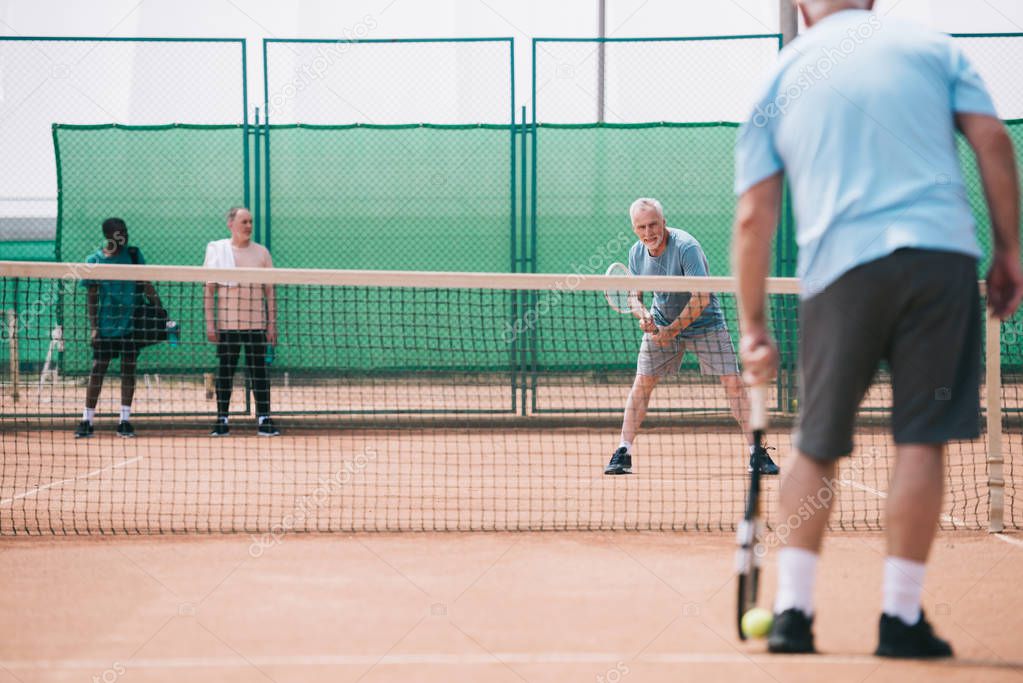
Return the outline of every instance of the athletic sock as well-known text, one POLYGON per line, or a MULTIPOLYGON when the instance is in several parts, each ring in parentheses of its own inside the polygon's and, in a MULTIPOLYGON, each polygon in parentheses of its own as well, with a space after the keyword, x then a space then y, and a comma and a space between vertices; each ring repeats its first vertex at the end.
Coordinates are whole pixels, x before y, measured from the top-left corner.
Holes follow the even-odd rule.
POLYGON ((131 407, 126 405, 121 405, 120 410, 120 422, 124 422, 128 421, 129 417, 130 417, 131 407))
POLYGON ((622 440, 619 445, 619 449, 624 447, 629 454, 631 454, 631 442, 626 441, 622 440))
POLYGON ((258 424, 261 425, 270 417, 267 415, 263 415, 258 417, 258 424))
POLYGON ((95 409, 85 408, 83 412, 83 417, 82 419, 90 424, 92 424, 95 414, 95 409))
POLYGON ((883 587, 883 611, 886 615, 897 617, 908 625, 915 625, 921 616, 921 598, 926 567, 921 563, 902 558, 888 556, 885 560, 883 587))
POLYGON ((778 590, 773 611, 778 614, 792 608, 798 609, 808 616, 813 616, 813 598, 817 567, 818 555, 805 549, 793 547, 785 547, 778 551, 778 590))

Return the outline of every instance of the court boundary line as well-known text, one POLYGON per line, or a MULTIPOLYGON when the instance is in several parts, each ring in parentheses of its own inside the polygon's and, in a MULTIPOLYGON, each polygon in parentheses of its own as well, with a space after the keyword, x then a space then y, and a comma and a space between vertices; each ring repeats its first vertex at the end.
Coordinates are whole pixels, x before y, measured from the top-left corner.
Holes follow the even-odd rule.
POLYGON ((1006 543, 1017 546, 1023 547, 1023 540, 1016 538, 1011 537, 999 532, 999 533, 990 534, 1000 540, 1006 543))
MULTIPOLYGON (((632 664, 804 664, 809 666, 858 664, 876 666, 882 660, 868 654, 819 654, 809 658, 804 655, 777 655, 760 652, 737 652, 727 653, 669 653, 644 655, 635 659, 626 653, 568 652, 500 652, 476 654, 431 653, 371 655, 281 655, 241 656, 145 658, 117 660, 125 669, 183 669, 249 667, 351 666, 466 665, 547 664, 614 664, 624 662, 632 664)), ((41 659, 37 660, 1 660, 0 667, 11 670, 102 670, 110 667, 112 659, 41 659)), ((1006 664, 982 660, 957 660, 958 664, 1005 668, 1006 664)), ((1023 663, 1008 666, 1023 669, 1023 663)))
MULTIPOLYGON (((887 493, 871 486, 854 481, 840 480, 840 483, 844 486, 849 487, 875 495, 878 499, 887 500, 887 493)), ((964 527, 968 526, 965 521, 943 512, 940 517, 941 521, 957 526, 964 527)))
POLYGON ((0 506, 5 506, 13 503, 14 501, 34 496, 46 490, 83 479, 91 478, 100 474, 105 471, 119 468, 136 462, 145 458, 140 454, 139 456, 97 469, 82 475, 48 483, 44 485, 31 488, 14 495, 10 498, 0 500, 0 506))

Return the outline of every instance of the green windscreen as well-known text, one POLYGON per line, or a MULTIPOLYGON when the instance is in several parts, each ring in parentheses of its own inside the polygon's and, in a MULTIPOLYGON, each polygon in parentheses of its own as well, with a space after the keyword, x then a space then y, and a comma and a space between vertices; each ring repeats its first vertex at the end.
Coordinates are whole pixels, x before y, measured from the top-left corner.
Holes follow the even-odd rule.
POLYGON ((57 154, 60 207, 58 226, 58 261, 81 262, 103 245, 102 220, 115 215, 127 221, 130 243, 140 248, 147 262, 154 264, 202 265, 206 242, 228 236, 224 216, 228 208, 244 203, 243 127, 239 126, 182 126, 128 127, 110 126, 55 126, 54 135, 57 154))
MULTIPOLYGON (((642 195, 662 201, 669 225, 690 231, 703 245, 712 275, 730 274, 729 247, 735 200, 733 193, 735 124, 648 124, 626 125, 542 125, 535 128, 536 148, 535 231, 512 232, 512 137, 507 126, 283 126, 270 129, 270 233, 261 235, 280 267, 479 271, 509 271, 511 252, 532 254, 539 272, 602 273, 612 261, 624 261, 634 240, 628 215, 630 202, 642 195)), ((226 236, 223 211, 243 201, 243 150, 240 126, 55 126, 60 187, 59 260, 81 262, 102 244, 101 220, 116 214, 128 222, 131 243, 141 248, 149 264, 201 265, 206 242, 226 236)), ((505 354, 510 339, 523 351, 516 362, 542 369, 583 337, 611 323, 607 320, 576 319, 563 309, 566 298, 553 291, 520 300, 493 302, 507 312, 510 328, 496 336, 495 349, 505 354)), ((990 233, 981 182, 972 153, 960 139, 964 178, 985 254, 989 253, 990 233)), ((591 339, 574 367, 622 367, 633 362, 620 352, 620 341, 591 339)), ((438 368, 452 361, 415 342, 401 358, 383 359, 378 367, 438 368)), ((327 367, 338 363, 327 351, 291 357, 286 346, 280 350, 281 366, 327 367)), ((315 303, 288 311, 295 324, 315 323, 315 303)), ((1017 150, 1023 149, 1023 121, 1007 122, 1017 150)), ((22 347, 22 362, 41 362, 46 348, 22 347)), ((521 137, 515 137, 516 184, 523 162, 529 170, 534 158, 521 158, 521 137)), ((29 325, 50 326, 59 318, 53 311, 31 316, 29 325)), ((65 326, 83 324, 85 311, 64 310, 65 326)), ((429 317, 430 299, 410 300, 410 310, 429 317)), ((784 348, 795 349, 794 330, 778 330, 784 348)), ((68 349, 64 362, 85 363, 87 354, 68 349)), ((174 367, 173 353, 151 352, 149 357, 174 367)), ((375 330, 374 312, 365 311, 359 323, 375 330)), ((201 337, 202 329, 182 329, 185 336, 201 337)), ((588 313, 603 318, 617 315, 609 310, 588 313)), ((45 330, 30 336, 46 340, 45 330)))
POLYGON ((506 272, 509 268, 511 134, 507 126, 273 126, 269 136, 271 205, 270 244, 276 266, 306 268, 506 272))

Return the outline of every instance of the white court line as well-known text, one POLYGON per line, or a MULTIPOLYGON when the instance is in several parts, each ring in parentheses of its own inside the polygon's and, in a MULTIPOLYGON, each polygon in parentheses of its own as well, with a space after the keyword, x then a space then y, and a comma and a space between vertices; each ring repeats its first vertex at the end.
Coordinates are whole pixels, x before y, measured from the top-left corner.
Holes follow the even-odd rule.
POLYGON ((53 482, 24 491, 6 499, 0 500, 0 506, 8 505, 17 500, 33 496, 45 490, 82 479, 93 477, 105 471, 123 467, 143 459, 143 456, 138 456, 133 458, 101 468, 94 470, 83 475, 53 482))
MULTIPOLYGON (((854 488, 874 495, 881 499, 887 499, 887 493, 870 486, 853 481, 843 480, 839 480, 842 485, 854 488)), ((966 526, 965 522, 946 513, 942 513, 940 518, 942 522, 950 523, 956 526, 966 526)))
MULTIPOLYGON (((253 665, 262 667, 341 666, 476 665, 525 664, 576 664, 613 665, 620 662, 666 664, 738 664, 797 663, 811 666, 861 664, 876 665, 877 659, 867 655, 817 655, 813 657, 802 655, 771 655, 760 653, 745 655, 741 653, 672 653, 645 655, 635 659, 625 654, 558 652, 498 652, 491 654, 460 654, 442 653, 392 654, 381 657, 369 655, 305 655, 206 657, 141 658, 118 661, 127 669, 185 669, 247 667, 253 665)), ((112 659, 43 659, 0 661, 0 666, 10 670, 104 670, 111 666, 112 659)))
POLYGON ((1007 543, 1021 547, 1023 547, 1023 540, 1005 535, 1001 533, 994 533, 993 536, 998 539, 1007 543))

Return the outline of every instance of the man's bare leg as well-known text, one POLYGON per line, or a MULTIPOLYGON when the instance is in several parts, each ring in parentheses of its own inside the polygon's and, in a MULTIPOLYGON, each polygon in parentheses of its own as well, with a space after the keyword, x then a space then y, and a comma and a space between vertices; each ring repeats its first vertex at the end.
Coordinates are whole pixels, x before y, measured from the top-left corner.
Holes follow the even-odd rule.
POLYGON ((752 434, 748 425, 749 407, 748 394, 744 383, 738 374, 720 375, 720 380, 723 387, 732 413, 748 445, 752 445, 752 434))
POLYGON ((632 388, 626 403, 621 434, 621 442, 630 444, 634 441, 647 412, 650 398, 654 389, 660 377, 637 374, 632 388))

